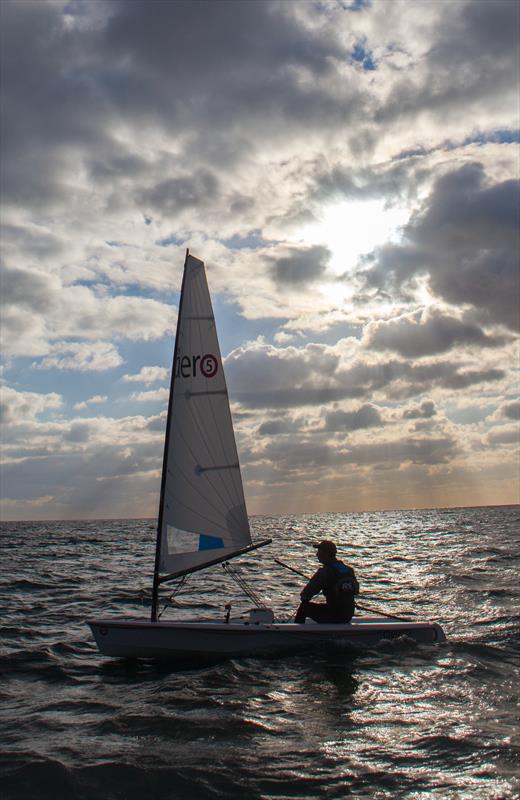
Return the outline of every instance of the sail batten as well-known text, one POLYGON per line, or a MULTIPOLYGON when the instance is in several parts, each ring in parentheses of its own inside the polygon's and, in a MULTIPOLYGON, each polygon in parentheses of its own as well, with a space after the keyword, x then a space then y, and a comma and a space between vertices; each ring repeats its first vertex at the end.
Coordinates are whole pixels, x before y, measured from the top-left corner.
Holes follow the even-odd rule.
POLYGON ((160 512, 159 573, 185 574, 229 557, 251 546, 251 536, 245 503, 227 390, 213 312, 203 262, 187 253, 179 311, 169 407, 169 433, 165 447, 163 483, 160 512))

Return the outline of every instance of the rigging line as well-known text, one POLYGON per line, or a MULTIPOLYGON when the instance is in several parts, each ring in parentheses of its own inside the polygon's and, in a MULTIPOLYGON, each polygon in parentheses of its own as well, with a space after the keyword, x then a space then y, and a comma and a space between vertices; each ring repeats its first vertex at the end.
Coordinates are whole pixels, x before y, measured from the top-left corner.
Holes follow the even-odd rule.
POLYGON ((237 584, 244 592, 249 599, 259 608, 265 609, 266 606, 259 596, 248 584, 245 578, 244 578, 236 567, 232 567, 227 561, 222 564, 224 570, 237 584))
POLYGON ((182 576, 177 584, 173 586, 173 589, 164 606, 162 610, 158 615, 158 618, 160 618, 169 605, 173 602, 175 596, 180 593, 185 586, 190 576, 189 573, 182 576))

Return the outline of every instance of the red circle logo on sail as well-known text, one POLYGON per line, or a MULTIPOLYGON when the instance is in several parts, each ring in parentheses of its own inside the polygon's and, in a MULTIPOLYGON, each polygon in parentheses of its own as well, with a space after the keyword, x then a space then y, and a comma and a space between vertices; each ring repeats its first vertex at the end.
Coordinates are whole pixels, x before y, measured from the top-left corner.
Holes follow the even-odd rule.
POLYGON ((210 354, 206 354, 201 357, 200 367, 202 374, 207 378, 211 378, 215 376, 218 370, 218 362, 214 355, 210 354))

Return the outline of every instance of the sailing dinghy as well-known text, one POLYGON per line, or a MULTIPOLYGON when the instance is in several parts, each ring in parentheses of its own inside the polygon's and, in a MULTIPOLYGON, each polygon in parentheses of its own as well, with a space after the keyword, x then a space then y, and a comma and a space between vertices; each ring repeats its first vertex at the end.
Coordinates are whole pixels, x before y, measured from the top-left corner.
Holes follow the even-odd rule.
POLYGON ((113 617, 87 621, 102 654, 118 658, 191 659, 233 657, 292 652, 315 645, 335 641, 358 647, 372 646, 383 640, 406 636, 420 643, 442 642, 446 637, 437 623, 393 620, 382 617, 356 617, 348 624, 298 624, 275 620, 273 612, 265 607, 253 609, 247 619, 230 619, 229 611, 221 620, 161 620, 158 613, 160 585, 223 562, 270 543, 271 539, 253 543, 246 508, 226 384, 204 264, 187 251, 182 282, 167 417, 150 619, 124 619, 113 617))

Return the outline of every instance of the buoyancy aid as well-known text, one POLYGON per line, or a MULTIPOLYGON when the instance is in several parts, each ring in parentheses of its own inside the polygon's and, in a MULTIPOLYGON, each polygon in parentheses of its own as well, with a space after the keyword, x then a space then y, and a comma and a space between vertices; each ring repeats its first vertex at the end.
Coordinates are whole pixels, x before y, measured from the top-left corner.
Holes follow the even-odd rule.
POLYGON ((354 600, 354 595, 359 594, 359 584, 352 567, 346 565, 340 561, 336 561, 328 565, 327 569, 328 575, 327 585, 322 589, 328 603, 336 604, 354 600))

